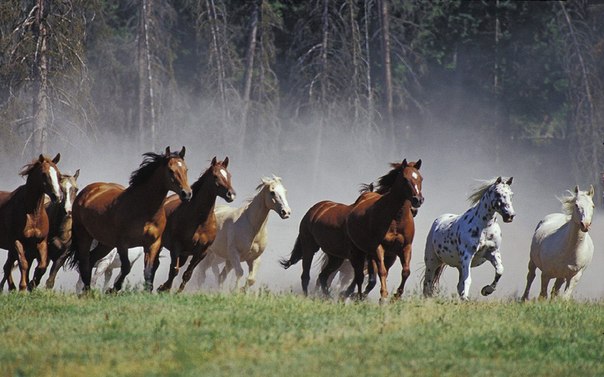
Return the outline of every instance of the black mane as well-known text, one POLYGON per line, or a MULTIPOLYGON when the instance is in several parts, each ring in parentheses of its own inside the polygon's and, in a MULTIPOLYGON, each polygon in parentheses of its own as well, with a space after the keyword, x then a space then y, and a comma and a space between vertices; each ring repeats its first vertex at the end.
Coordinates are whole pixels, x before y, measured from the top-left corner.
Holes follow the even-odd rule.
POLYGON ((156 169, 166 163, 170 158, 174 157, 178 157, 178 153, 171 153, 171 155, 158 154, 153 152, 148 152, 143 154, 144 158, 140 165, 138 169, 132 172, 129 182, 130 186, 136 186, 141 184, 145 182, 153 173, 156 169))
POLYGON ((377 184, 374 189, 374 192, 378 193, 382 195, 390 191, 390 190, 394 184, 402 166, 402 163, 392 163, 389 165, 393 168, 389 172, 378 179, 377 184))

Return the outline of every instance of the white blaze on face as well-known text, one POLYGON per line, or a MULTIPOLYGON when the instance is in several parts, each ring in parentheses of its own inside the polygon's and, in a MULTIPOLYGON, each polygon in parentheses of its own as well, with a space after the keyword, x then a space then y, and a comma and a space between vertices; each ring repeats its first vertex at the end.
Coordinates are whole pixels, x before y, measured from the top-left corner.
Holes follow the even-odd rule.
POLYGON ((412 176, 415 180, 416 179, 418 178, 418 174, 416 172, 412 172, 412 176))
POLYGON ((276 195, 276 198, 280 198, 279 199, 282 204, 282 209, 284 209, 289 210, 290 208, 286 197, 286 193, 285 188, 281 185, 279 184, 274 187, 274 191, 276 195))
POLYGON ((177 164, 179 167, 182 167, 183 165, 181 161, 178 161, 177 164))
POLYGON ((72 210, 72 205, 73 201, 71 197, 71 192, 72 184, 68 180, 65 186, 65 191, 64 196, 65 194, 64 201, 65 201, 64 208, 67 213, 70 213, 72 210))
POLYGON ((58 199, 61 197, 60 193, 60 189, 57 172, 55 168, 51 166, 49 169, 50 171, 51 181, 52 185, 52 189, 58 199))
POLYGON ((226 179, 228 179, 228 176, 226 170, 222 169, 221 168, 220 172, 222 176, 226 179))

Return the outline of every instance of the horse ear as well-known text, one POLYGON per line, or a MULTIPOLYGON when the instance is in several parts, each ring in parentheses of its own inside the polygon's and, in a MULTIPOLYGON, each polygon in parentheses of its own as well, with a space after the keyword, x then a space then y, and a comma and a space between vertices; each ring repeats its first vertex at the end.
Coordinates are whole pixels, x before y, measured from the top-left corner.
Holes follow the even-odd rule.
POLYGON ((417 170, 419 170, 421 166, 422 162, 422 160, 420 159, 414 164, 416 165, 414 165, 417 170))
POLYGON ((574 190, 575 194, 578 194, 580 189, 579 190, 579 186, 577 185, 576 185, 574 190))
POLYGON ((52 162, 55 164, 57 164, 59 161, 61 156, 60 153, 56 153, 58 154, 53 158, 52 162))
POLYGON ((79 177, 80 169, 77 169, 73 176, 74 179, 77 179, 79 177))
POLYGON ((402 163, 402 167, 404 168, 407 167, 408 163, 406 159, 407 158, 405 158, 402 163))
POLYGON ((502 182, 502 178, 503 177, 499 176, 496 181, 496 182, 494 183, 499 184, 502 182))
POLYGON ((181 150, 178 154, 181 159, 184 159, 185 154, 186 150, 185 146, 183 146, 181 150))
POLYGON ((227 156, 223 162, 223 164, 222 162, 224 168, 227 168, 228 166, 229 161, 229 157, 227 156))
POLYGON ((171 154, 170 148, 168 145, 165 150, 165 155, 168 156, 171 154))
POLYGON ((216 156, 214 156, 211 162, 211 165, 214 166, 217 164, 217 160, 216 156))
POLYGON ((39 162, 43 162, 44 161, 44 157, 43 154, 40 154, 38 160, 39 162))
POLYGON ((588 190, 588 195, 591 197, 593 197, 595 193, 595 190, 593 186, 594 185, 590 185, 589 192, 588 190))
POLYGON ((506 180, 506 184, 509 186, 512 184, 513 178, 514 177, 510 177, 508 180, 507 182, 506 180))

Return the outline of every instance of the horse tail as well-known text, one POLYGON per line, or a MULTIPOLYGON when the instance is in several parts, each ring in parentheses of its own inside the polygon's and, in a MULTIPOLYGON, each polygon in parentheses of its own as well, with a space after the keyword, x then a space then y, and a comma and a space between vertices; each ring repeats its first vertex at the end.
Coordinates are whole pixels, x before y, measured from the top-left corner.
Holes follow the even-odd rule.
POLYGON ((291 266, 295 264, 302 259, 303 255, 303 251, 301 239, 300 234, 296 239, 296 241, 293 249, 290 255, 289 259, 282 258, 279 262, 284 269, 288 269, 291 266))

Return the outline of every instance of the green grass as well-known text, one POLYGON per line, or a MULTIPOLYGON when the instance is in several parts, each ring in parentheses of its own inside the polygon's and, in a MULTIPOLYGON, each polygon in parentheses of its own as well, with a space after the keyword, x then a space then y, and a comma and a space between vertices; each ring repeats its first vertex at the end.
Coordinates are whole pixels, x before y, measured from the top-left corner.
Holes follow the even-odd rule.
POLYGON ((512 301, 475 302, 464 303, 454 300, 413 298, 381 306, 375 303, 344 303, 262 292, 251 294, 203 294, 163 295, 128 292, 113 296, 95 294, 82 298, 72 294, 56 293, 41 290, 30 294, 0 294, 0 376, 288 376, 380 376, 403 375, 441 376, 533 376, 604 375, 604 302, 531 302, 522 304, 512 301))

